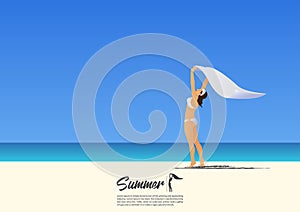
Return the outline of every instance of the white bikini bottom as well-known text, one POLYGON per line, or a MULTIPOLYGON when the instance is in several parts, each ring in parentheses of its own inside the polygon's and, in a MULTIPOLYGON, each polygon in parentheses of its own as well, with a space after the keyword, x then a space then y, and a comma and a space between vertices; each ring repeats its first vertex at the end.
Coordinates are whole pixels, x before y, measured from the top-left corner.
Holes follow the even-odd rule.
POLYGON ((194 123, 196 126, 198 123, 198 122, 196 118, 193 118, 189 119, 185 119, 184 122, 189 122, 190 121, 194 123))

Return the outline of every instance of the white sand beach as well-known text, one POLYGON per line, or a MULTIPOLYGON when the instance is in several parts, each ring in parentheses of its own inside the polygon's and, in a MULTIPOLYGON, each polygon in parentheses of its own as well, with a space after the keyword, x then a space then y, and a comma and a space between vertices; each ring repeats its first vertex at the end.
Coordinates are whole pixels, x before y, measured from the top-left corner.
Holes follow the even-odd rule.
MULTIPOLYGON (((295 212, 300 212, 299 196, 300 186, 300 162, 225 162, 207 163, 208 166, 228 166, 235 167, 235 169, 226 168, 222 169, 175 169, 171 171, 184 179, 172 181, 173 190, 172 195, 183 195, 184 203, 173 206, 117 206, 116 199, 118 194, 170 194, 167 189, 149 190, 127 190, 120 192, 116 183, 118 179, 100 170, 93 164, 89 162, 0 162, 0 211, 11 212, 48 212, 64 212, 87 211, 91 212, 108 211, 141 211, 141 207, 145 211, 182 211, 186 209, 194 209, 212 212, 217 211, 244 212, 265 211, 280 212, 284 211, 295 212), (258 169, 236 169, 239 167, 253 167, 258 169)), ((158 178, 160 180, 167 180, 167 175, 158 178)), ((183 163, 179 167, 185 167, 189 163, 183 163)))

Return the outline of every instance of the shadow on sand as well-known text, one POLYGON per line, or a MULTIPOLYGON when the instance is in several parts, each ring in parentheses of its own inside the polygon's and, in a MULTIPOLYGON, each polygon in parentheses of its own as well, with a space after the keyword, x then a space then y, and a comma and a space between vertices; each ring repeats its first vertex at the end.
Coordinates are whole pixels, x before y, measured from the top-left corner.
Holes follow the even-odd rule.
POLYGON ((209 165, 207 166, 202 166, 186 167, 177 167, 174 169, 270 169, 267 167, 240 167, 225 165, 209 165))

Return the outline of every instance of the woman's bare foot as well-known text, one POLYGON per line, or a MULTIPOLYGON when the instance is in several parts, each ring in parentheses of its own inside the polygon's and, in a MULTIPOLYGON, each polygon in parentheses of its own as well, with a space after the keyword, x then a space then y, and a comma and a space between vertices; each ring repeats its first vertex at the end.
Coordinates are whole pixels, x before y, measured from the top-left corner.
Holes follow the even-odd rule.
POLYGON ((206 162, 202 159, 201 158, 200 165, 202 168, 204 166, 204 162, 206 162))
POLYGON ((196 163, 196 161, 191 161, 189 168, 190 166, 190 168, 194 166, 196 163))

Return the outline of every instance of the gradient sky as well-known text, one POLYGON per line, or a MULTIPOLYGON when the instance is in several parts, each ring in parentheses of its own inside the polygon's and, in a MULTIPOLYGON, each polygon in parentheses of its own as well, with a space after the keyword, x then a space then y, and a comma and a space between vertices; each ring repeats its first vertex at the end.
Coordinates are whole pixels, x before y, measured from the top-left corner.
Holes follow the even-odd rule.
MULTIPOLYGON (((0 98, 0 142, 77 142, 72 120, 72 96, 76 80, 82 68, 89 58, 103 46, 117 39, 133 34, 150 32, 170 34, 181 38, 198 47, 209 59, 215 67, 221 70, 244 88, 268 93, 264 98, 243 101, 227 100, 227 122, 222 142, 300 142, 299 124, 300 118, 300 104, 298 82, 300 78, 300 17, 299 13, 300 3, 296 1, 186 1, 179 3, 172 1, 107 1, 103 4, 98 1, 65 2, 59 1, 11 1, 1 2, 0 11, 0 98)), ((144 68, 161 68, 177 74, 188 85, 189 73, 187 68, 163 58, 147 57, 125 62, 116 68, 129 70, 124 76, 144 68)), ((163 94, 150 92, 139 96, 132 105, 132 110, 141 117, 145 116, 152 110, 160 106, 153 99, 159 99, 163 104, 162 109, 174 124, 179 121, 175 114, 176 110, 171 100, 163 94), (147 102, 147 108, 140 109, 144 102, 147 102)), ((170 125, 161 139, 172 140, 177 133, 178 125, 170 125)), ((133 124, 140 130, 147 130, 147 123, 133 115, 133 124)), ((112 129, 105 129, 107 139, 118 140, 120 136, 112 129)), ((208 109, 202 111, 204 119, 209 118, 208 109)), ((111 126, 109 117, 103 117, 99 122, 107 119, 107 127, 111 126)), ((118 84, 112 84, 105 89, 115 88, 118 84)), ((102 97, 111 99, 109 92, 102 97)), ((203 122, 203 130, 209 129, 203 122)), ((112 74, 109 82, 113 81, 114 75, 112 74)), ((100 104, 98 97, 95 104, 100 104)), ((97 110, 97 115, 102 112, 97 110)))

